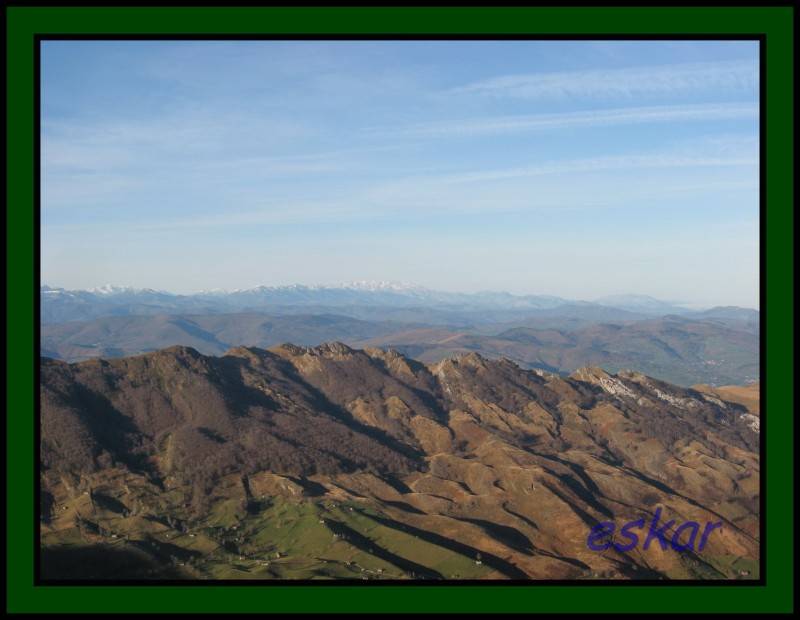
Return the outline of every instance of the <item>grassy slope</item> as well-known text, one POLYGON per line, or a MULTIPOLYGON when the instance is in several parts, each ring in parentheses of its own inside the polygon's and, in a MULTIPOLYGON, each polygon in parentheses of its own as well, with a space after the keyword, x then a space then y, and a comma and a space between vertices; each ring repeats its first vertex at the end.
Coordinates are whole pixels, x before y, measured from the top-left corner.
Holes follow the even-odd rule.
POLYGON ((449 578, 481 578, 491 571, 465 556, 381 524, 372 518, 379 513, 360 505, 328 501, 292 500, 275 497, 248 511, 235 498, 217 501, 206 519, 192 528, 174 527, 138 516, 125 516, 91 507, 88 497, 80 496, 62 503, 58 518, 43 531, 42 545, 46 550, 75 553, 98 546, 145 549, 165 571, 168 566, 184 572, 186 577, 206 579, 343 579, 399 579, 440 575, 449 578), (81 531, 73 524, 77 514, 85 516, 87 522, 99 526, 99 532, 81 531))

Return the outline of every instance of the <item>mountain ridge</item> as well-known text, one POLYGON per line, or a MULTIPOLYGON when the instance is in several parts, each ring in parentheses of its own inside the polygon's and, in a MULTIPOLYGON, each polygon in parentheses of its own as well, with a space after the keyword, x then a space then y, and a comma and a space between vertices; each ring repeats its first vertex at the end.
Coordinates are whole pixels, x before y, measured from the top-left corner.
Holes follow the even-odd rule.
POLYGON ((130 568, 154 578, 177 572, 180 578, 479 578, 484 579, 599 578, 739 578, 758 564, 758 438, 745 407, 692 389, 676 387, 635 372, 613 373, 586 367, 570 378, 521 368, 509 360, 490 360, 474 352, 427 365, 387 349, 359 349, 335 341, 315 346, 236 347, 217 358, 180 346, 127 358, 70 363, 41 359, 43 564, 56 574, 74 553, 112 547, 137 556, 130 568), (721 520, 726 526, 704 554, 648 552, 598 554, 585 546, 586 534, 596 522, 652 515, 656 506, 684 519, 721 520))
POLYGON ((524 320, 485 326, 437 326, 419 322, 388 320, 369 321, 339 314, 307 314, 300 309, 292 314, 232 313, 226 314, 122 316, 41 326, 41 349, 52 356, 72 361, 94 357, 119 357, 180 344, 193 346, 203 353, 218 355, 237 345, 268 347, 289 340, 301 345, 316 345, 328 340, 341 340, 353 346, 392 347, 424 362, 434 362, 455 353, 474 350, 490 357, 508 357, 520 364, 568 374, 584 364, 599 364, 613 370, 631 366, 669 381, 687 386, 702 382, 717 385, 743 383, 758 378, 758 324, 727 318, 673 316, 631 319, 627 314, 602 316, 607 320, 594 323, 567 311, 536 311, 524 320))

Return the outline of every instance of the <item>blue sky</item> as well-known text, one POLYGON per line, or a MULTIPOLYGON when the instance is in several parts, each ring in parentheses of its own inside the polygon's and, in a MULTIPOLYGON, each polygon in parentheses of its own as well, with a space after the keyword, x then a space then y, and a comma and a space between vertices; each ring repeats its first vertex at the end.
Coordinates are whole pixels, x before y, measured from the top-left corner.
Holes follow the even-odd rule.
POLYGON ((444 290, 502 290, 589 299, 616 293, 638 293, 701 306, 727 304, 758 307, 758 50, 755 42, 312 42, 61 42, 42 43, 42 282, 80 289, 109 283, 181 291, 295 283, 326 284, 354 280, 396 280, 444 290))

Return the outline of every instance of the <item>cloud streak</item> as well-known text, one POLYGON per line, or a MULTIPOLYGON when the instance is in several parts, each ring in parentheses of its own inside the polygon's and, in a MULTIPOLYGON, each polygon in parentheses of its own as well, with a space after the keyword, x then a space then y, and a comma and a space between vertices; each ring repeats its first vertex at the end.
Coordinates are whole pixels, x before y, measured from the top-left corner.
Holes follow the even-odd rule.
POLYGON ((496 170, 449 175, 441 179, 451 183, 464 183, 483 182, 524 177, 625 170, 712 167, 726 167, 739 166, 752 167, 758 165, 758 159, 750 156, 697 156, 675 155, 629 155, 579 159, 546 163, 525 167, 515 167, 496 170))
POLYGON ((382 135, 401 135, 417 138, 463 137, 548 130, 677 122, 694 122, 757 119, 759 112, 757 105, 746 103, 712 104, 656 106, 593 110, 577 112, 480 118, 419 124, 396 128, 373 128, 368 132, 382 135))
MULTIPOLYGON (((148 222, 131 223, 126 228, 136 231, 155 231, 228 228, 296 224, 341 224, 345 222, 371 221, 400 214, 406 215, 438 213, 459 214, 509 212, 523 210, 564 208, 577 209, 613 207, 626 197, 650 198, 654 191, 651 181, 617 183, 620 177, 589 178, 594 173, 641 170, 700 169, 724 169, 740 167, 750 171, 757 162, 757 158, 742 154, 734 156, 705 154, 692 156, 679 153, 663 153, 602 157, 545 162, 536 165, 498 169, 489 171, 466 171, 462 173, 406 177, 353 191, 331 199, 253 204, 249 209, 197 215, 191 218, 157 218, 148 222), (535 187, 515 185, 489 185, 493 182, 552 177, 552 182, 540 181, 535 187), (569 174, 570 184, 565 184, 558 178, 569 174)), ((658 197, 680 193, 696 194, 705 191, 757 190, 757 180, 746 174, 740 178, 711 178, 703 174, 700 180, 688 178, 677 184, 658 187, 658 197)))
POLYGON ((754 61, 722 61, 608 69, 507 75, 473 82, 451 90, 452 95, 477 95, 531 99, 548 99, 613 97, 628 98, 637 96, 670 95, 692 92, 713 92, 752 90, 758 86, 758 64, 754 61))

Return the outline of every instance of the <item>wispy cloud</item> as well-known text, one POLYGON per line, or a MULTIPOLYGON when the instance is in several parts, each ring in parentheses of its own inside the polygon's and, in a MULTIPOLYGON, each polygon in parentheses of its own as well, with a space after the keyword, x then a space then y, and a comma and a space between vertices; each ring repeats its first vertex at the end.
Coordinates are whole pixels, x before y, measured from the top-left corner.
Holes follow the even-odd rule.
MULTIPOLYGON (((266 199, 261 190, 241 191, 232 202, 230 194, 212 194, 210 203, 234 203, 238 208, 212 209, 186 217, 175 217, 172 212, 153 212, 125 223, 127 231, 156 231, 254 227, 276 225, 336 224, 371 221, 400 214, 409 216, 433 213, 491 213, 538 209, 591 209, 613 207, 633 199, 661 199, 670 194, 687 194, 695 197, 710 192, 748 191, 757 189, 758 152, 756 143, 732 135, 714 140, 703 139, 677 143, 673 148, 659 152, 634 153, 622 155, 543 161, 526 165, 397 176, 390 180, 348 186, 320 197, 303 199, 293 192, 285 198, 266 199)), ((58 188, 60 193, 89 200, 92 195, 82 195, 80 187, 93 187, 86 179, 75 188, 58 188)), ((109 201, 120 189, 118 180, 100 193, 109 201)), ((98 225, 118 215, 112 210, 93 218, 98 225)), ((58 228, 85 227, 85 222, 60 221, 58 228)))
POLYGON ((757 245, 758 185, 758 56, 753 42, 286 42, 49 42, 42 50, 42 266, 45 279, 75 287, 113 281, 158 288, 244 286, 250 282, 372 278, 423 281, 430 286, 543 287, 551 277, 553 293, 567 282, 582 297, 598 286, 654 281, 664 296, 687 297, 686 290, 709 290, 708 281, 719 282, 719 303, 729 303, 757 278, 756 252, 741 249, 757 245), (708 279, 701 277, 715 259, 719 266, 708 279), (745 221, 735 234, 724 226, 745 221), (756 275, 742 277, 750 260, 756 275))
POLYGON ((626 98, 636 96, 659 95, 704 91, 750 90, 758 85, 758 65, 754 60, 709 62, 561 72, 549 72, 500 76, 470 83, 449 91, 454 95, 474 94, 498 97, 511 97, 531 99, 618 97, 626 98))
POLYGON ((364 216, 361 206, 330 201, 320 201, 318 202, 297 202, 262 205, 257 208, 241 211, 230 211, 223 213, 201 215, 191 218, 178 218, 158 219, 132 224, 128 229, 140 232, 151 232, 177 230, 235 228, 250 226, 320 223, 339 223, 344 220, 364 216))
POLYGON ((579 159, 546 163, 525 167, 514 167, 495 170, 448 175, 439 179, 451 183, 466 183, 492 181, 522 177, 526 177, 620 170, 683 168, 744 166, 749 167, 758 166, 758 159, 750 156, 700 156, 644 154, 579 159))
POLYGON ((380 135, 402 135, 416 138, 458 136, 476 136, 531 131, 656 123, 718 121, 758 118, 758 105, 746 103, 712 104, 657 106, 591 110, 577 112, 478 118, 417 124, 392 128, 370 128, 367 132, 380 135))
POLYGON ((101 121, 72 120, 45 121, 42 126, 42 161, 44 166, 59 166, 64 165, 97 168, 120 164, 131 164, 139 160, 150 162, 155 157, 171 158, 190 157, 196 160, 205 157, 229 156, 231 152, 244 154, 263 153, 265 143, 275 148, 309 140, 317 135, 317 131, 311 124, 284 118, 277 118, 251 113, 232 112, 210 108, 187 110, 156 118, 144 118, 101 121))

